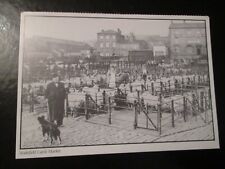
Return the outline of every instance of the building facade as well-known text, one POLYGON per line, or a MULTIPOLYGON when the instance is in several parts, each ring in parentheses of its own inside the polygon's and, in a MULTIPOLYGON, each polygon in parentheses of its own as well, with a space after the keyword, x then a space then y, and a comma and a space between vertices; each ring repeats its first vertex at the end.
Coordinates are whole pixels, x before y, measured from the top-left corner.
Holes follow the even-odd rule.
POLYGON ((180 23, 171 23, 170 27, 169 28, 169 37, 170 55, 172 60, 176 62, 189 63, 193 62, 203 57, 207 58, 206 37, 206 30, 205 23, 201 22, 184 22, 180 23))
POLYGON ((145 41, 141 40, 136 40, 135 36, 132 33, 128 36, 123 36, 120 29, 117 29, 117 31, 113 30, 102 30, 101 32, 97 33, 97 38, 96 49, 100 54, 100 56, 128 56, 128 54, 130 50, 136 50, 145 49, 147 48, 147 44, 145 41))
POLYGON ((156 45, 154 46, 153 47, 153 53, 154 57, 162 57, 160 56, 166 57, 168 55, 167 48, 166 46, 162 45, 156 45))

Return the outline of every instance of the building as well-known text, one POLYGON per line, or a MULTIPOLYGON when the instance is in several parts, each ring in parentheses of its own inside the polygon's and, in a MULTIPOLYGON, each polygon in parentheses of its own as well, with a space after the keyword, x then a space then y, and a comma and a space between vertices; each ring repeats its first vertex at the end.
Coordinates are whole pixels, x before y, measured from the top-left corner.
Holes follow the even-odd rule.
POLYGON ((140 64, 144 64, 151 60, 153 61, 154 60, 153 51, 151 50, 131 50, 133 51, 129 51, 128 60, 129 63, 140 64))
POLYGON ((131 50, 136 50, 145 49, 148 47, 146 42, 142 40, 137 40, 132 32, 129 36, 122 35, 121 30, 119 29, 116 30, 118 31, 112 30, 102 30, 101 32, 97 33, 97 38, 96 49, 100 54, 102 56, 116 56, 114 55, 121 56, 128 56, 128 52, 131 50))
POLYGON ((169 37, 170 55, 172 60, 181 63, 190 63, 202 58, 207 58, 206 39, 206 30, 205 23, 201 22, 190 22, 174 23, 172 22, 169 28, 169 37))
POLYGON ((153 46, 153 53, 154 57, 166 57, 168 55, 168 51, 166 46, 162 45, 155 45, 157 46, 153 46))

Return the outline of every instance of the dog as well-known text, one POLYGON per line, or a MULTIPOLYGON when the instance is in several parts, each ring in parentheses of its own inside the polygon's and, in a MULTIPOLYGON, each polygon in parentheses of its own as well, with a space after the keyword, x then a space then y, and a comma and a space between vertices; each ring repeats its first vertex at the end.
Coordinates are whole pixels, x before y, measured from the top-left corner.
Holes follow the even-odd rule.
MULTIPOLYGON (((45 116, 41 116, 37 118, 37 119, 41 125, 43 137, 45 138, 46 134, 49 139, 50 136, 51 142, 52 145, 53 141, 53 137, 55 141, 56 140, 58 139, 59 140, 59 144, 61 144, 60 130, 58 128, 56 124, 50 122, 45 119, 45 116)), ((45 141, 45 140, 46 139, 42 140, 45 141)))

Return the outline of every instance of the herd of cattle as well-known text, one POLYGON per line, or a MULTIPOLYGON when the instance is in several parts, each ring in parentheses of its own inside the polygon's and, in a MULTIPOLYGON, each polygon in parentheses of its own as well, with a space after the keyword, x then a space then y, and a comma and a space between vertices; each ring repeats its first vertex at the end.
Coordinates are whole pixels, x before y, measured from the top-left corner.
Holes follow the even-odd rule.
MULTIPOLYGON (((160 78, 155 80, 151 80, 147 78, 146 80, 140 79, 136 79, 135 81, 128 83, 121 83, 118 87, 114 89, 108 88, 101 88, 97 85, 77 88, 76 86, 70 84, 68 87, 69 82, 64 82, 68 88, 68 96, 66 105, 67 107, 66 111, 70 112, 74 115, 78 115, 84 112, 85 106, 92 112, 106 112, 110 97, 110 105, 116 109, 117 108, 119 109, 132 108, 136 100, 137 101, 142 101, 144 105, 148 106, 156 110, 157 105, 161 104, 164 109, 168 108, 170 105, 169 103, 174 99, 174 107, 176 112, 181 111, 182 105, 184 95, 191 103, 193 100, 192 94, 195 93, 197 98, 202 90, 208 90, 209 86, 209 79, 207 75, 185 75, 183 76, 173 76, 166 78, 160 78)), ((37 83, 32 85, 38 89, 34 92, 36 102, 37 104, 42 102, 44 98, 43 94, 47 83, 37 83)), ((23 91, 24 97, 25 102, 29 103, 30 95, 23 91)), ((28 86, 24 86, 25 89, 28 86)))

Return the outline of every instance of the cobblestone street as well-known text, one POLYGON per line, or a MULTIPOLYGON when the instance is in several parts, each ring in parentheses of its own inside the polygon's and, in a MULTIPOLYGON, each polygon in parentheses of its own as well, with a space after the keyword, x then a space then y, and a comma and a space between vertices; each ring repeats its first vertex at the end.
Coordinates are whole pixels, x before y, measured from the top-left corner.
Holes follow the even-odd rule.
MULTIPOLYGON (((22 135, 21 146, 22 148, 43 147, 68 146, 96 145, 109 144, 139 143, 158 142, 178 141, 199 140, 213 140, 213 128, 212 123, 205 123, 200 119, 194 119, 189 121, 185 123, 181 119, 176 121, 175 128, 172 128, 170 123, 167 121, 170 119, 168 114, 163 115, 164 123, 162 123, 162 133, 160 136, 158 131, 140 128, 134 129, 133 123, 134 119, 134 111, 122 110, 124 111, 112 111, 112 124, 108 124, 108 115, 106 114, 96 115, 87 120, 82 115, 81 117, 73 118, 70 116, 64 118, 64 126, 60 128, 61 133, 62 143, 55 142, 51 146, 49 141, 45 142, 42 141, 43 139, 40 125, 37 120, 37 117, 43 114, 37 113, 28 113, 27 111, 23 112, 22 119, 23 123, 21 137, 22 135)), ((139 121, 138 125, 144 127, 146 122, 146 120, 143 115, 139 115, 139 121)))

